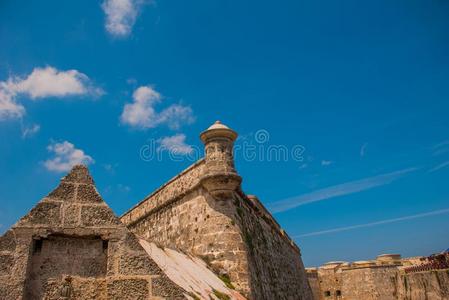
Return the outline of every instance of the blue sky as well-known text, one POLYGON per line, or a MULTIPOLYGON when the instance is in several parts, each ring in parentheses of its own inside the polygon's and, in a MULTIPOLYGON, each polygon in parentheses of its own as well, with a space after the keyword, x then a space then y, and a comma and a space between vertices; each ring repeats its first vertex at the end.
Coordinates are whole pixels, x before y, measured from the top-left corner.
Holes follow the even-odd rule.
POLYGON ((4 231, 53 188, 70 165, 77 162, 88 163, 101 194, 116 213, 120 214, 191 163, 189 156, 202 146, 198 134, 218 118, 240 133, 239 146, 254 145, 264 153, 271 146, 289 150, 301 149, 299 158, 291 155, 280 161, 257 155, 256 159, 249 159, 240 152, 236 154, 236 165, 243 178, 243 191, 258 196, 300 246, 306 266, 318 265, 330 260, 356 260, 372 258, 381 253, 396 252, 405 256, 426 255, 448 248, 449 208, 449 3, 445 1, 281 1, 163 1, 149 2, 130 0, 92 1, 17 1, 3 0, 0 5, 0 231, 4 231), (146 145, 161 149, 177 149, 177 160, 164 155, 159 159, 142 159, 140 150, 146 145))

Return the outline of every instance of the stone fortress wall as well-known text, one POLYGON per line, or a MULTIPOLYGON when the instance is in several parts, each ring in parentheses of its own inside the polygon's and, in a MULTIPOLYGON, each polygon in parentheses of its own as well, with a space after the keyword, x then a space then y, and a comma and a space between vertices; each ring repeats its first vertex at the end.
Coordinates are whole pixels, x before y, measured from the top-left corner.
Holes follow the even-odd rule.
POLYGON ((449 253, 427 257, 402 258, 397 254, 379 255, 376 260, 352 262, 330 262, 318 268, 304 268, 300 250, 255 195, 245 195, 241 188, 242 179, 235 170, 232 149, 237 133, 217 122, 200 135, 206 150, 205 158, 200 160, 173 178, 123 215, 121 219, 117 218, 98 193, 86 166, 75 166, 55 190, 41 200, 35 207, 0 238, 0 299, 196 299, 204 293, 211 299, 243 299, 234 289, 240 291, 249 299, 263 300, 282 299, 324 300, 331 299, 364 300, 376 299, 427 300, 449 300, 449 253), (204 280, 205 290, 200 293, 182 280, 185 270, 173 274, 153 249, 171 248, 183 252, 186 258, 196 258, 211 275, 215 276, 198 257, 202 258, 220 278, 214 277, 230 294, 220 295, 207 284, 209 279, 190 274, 195 282, 204 280))
POLYGON ((237 133, 220 123, 216 123, 200 135, 205 145, 206 156, 168 182, 123 215, 120 220, 138 237, 155 243, 162 247, 172 247, 203 258, 221 276, 228 277, 237 290, 242 291, 249 299, 312 299, 299 249, 278 224, 255 196, 246 196, 241 189, 241 178, 235 170, 232 149, 237 133))
POLYGON ((351 263, 338 261, 327 263, 318 268, 306 268, 307 275, 315 300, 332 300, 343 299, 350 300, 371 299, 394 300, 398 299, 405 300, 438 300, 449 299, 449 253, 428 257, 416 257, 403 259, 397 254, 386 254, 378 256, 376 260, 364 261, 359 261, 351 263))

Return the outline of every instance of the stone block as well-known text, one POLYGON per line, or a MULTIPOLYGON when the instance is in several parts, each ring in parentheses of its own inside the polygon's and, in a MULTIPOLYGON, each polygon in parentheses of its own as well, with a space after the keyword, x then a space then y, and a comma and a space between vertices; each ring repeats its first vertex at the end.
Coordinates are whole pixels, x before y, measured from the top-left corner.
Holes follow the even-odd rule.
POLYGON ((22 289, 21 285, 14 281, 0 280, 0 299, 21 299, 22 294, 21 293, 22 289))
POLYGON ((120 223, 110 208, 106 206, 83 206, 82 208, 81 217, 82 221, 82 225, 87 226, 101 226, 116 225, 120 224, 120 223))
POLYGON ((51 192, 47 197, 52 199, 66 201, 74 201, 75 187, 73 184, 65 183, 61 183, 58 187, 51 192))
POLYGON ((13 255, 5 254, 7 255, 0 255, 0 276, 9 275, 11 274, 12 269, 14 265, 14 260, 13 255))
POLYGON ((169 279, 164 276, 160 276, 162 277, 156 277, 152 279, 152 292, 153 296, 157 296, 166 298, 167 299, 186 299, 184 295, 183 294, 183 290, 173 284, 169 279))
POLYGON ((81 207, 78 205, 66 205, 68 206, 64 206, 64 226, 74 226, 78 225, 79 220, 80 216, 80 211, 81 207))
POLYGON ((120 256, 119 269, 119 273, 122 275, 133 275, 160 274, 161 272, 158 266, 154 262, 150 260, 147 254, 142 252, 140 253, 125 253, 120 256))
POLYGON ((108 299, 115 300, 147 300, 150 295, 149 284, 147 280, 140 278, 134 279, 118 279, 109 281, 107 285, 107 289, 108 299))
POLYGON ((97 192, 94 186, 92 185, 88 185, 82 184, 78 186, 78 188, 76 197, 76 201, 80 202, 89 203, 101 203, 104 201, 101 197, 97 192))
POLYGON ((77 278, 73 282, 73 293, 74 299, 92 300, 104 300, 108 299, 107 296, 107 285, 105 279, 83 279, 77 278))
POLYGON ((61 216, 60 211, 61 203, 55 202, 48 202, 44 201, 37 204, 31 211, 31 212, 20 221, 21 225, 24 223, 30 223, 34 225, 36 224, 49 225, 59 225, 61 222, 61 216))

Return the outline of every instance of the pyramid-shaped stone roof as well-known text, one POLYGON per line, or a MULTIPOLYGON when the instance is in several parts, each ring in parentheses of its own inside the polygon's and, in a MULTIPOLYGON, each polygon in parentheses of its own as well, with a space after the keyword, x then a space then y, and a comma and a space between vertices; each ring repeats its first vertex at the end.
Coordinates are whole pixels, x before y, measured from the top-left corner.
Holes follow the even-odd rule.
POLYGON ((27 299, 60 299, 68 294, 74 299, 148 299, 155 296, 165 299, 185 299, 185 291, 171 281, 143 249, 136 238, 115 215, 96 190, 93 180, 86 166, 77 165, 63 178, 58 186, 38 203, 35 207, 0 238, 0 299, 19 299, 23 297, 27 299))
POLYGON ((50 228, 53 230, 61 230, 63 232, 72 228, 91 228, 95 227, 101 231, 105 227, 124 227, 107 204, 104 201, 97 191, 92 178, 86 166, 82 165, 75 165, 69 174, 62 178, 60 184, 50 193, 45 197, 25 216, 13 227, 26 227, 31 226, 39 228, 50 228))

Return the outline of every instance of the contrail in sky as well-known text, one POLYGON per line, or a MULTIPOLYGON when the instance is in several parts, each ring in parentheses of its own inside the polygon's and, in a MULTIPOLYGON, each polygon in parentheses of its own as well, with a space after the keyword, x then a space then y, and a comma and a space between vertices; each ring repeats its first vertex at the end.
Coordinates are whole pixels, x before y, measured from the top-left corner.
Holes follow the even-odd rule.
POLYGON ((434 172, 438 170, 449 166, 449 161, 446 161, 436 166, 427 172, 430 173, 434 172))
POLYGON ((362 228, 369 227, 386 224, 398 222, 415 219, 432 216, 449 213, 449 208, 443 209, 419 214, 401 217, 390 219, 378 221, 370 223, 361 224, 344 227, 340 227, 332 229, 320 231, 313 232, 294 236, 294 238, 303 237, 315 236, 320 235, 340 232, 345 231, 362 228))
POLYGON ((420 168, 413 167, 371 177, 332 186, 294 197, 289 198, 272 203, 267 205, 270 210, 274 213, 277 213, 289 210, 296 207, 336 197, 355 193, 392 183, 407 174, 419 169, 420 168))

